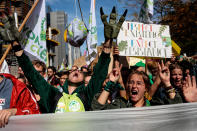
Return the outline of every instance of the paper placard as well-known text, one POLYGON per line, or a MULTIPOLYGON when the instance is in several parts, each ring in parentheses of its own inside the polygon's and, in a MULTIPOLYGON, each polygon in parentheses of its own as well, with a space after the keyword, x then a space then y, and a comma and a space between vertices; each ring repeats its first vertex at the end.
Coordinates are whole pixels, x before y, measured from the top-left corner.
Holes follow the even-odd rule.
POLYGON ((125 21, 122 26, 118 36, 117 41, 119 47, 120 55, 123 56, 136 56, 153 57, 170 58, 171 56, 172 50, 171 39, 169 31, 169 26, 165 25, 147 24, 140 23, 136 22, 131 22, 125 21))

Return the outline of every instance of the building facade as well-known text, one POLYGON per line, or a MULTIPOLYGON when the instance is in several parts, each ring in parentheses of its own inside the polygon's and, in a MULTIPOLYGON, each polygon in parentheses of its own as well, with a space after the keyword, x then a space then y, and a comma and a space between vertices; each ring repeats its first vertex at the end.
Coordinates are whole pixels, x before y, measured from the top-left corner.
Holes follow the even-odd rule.
POLYGON ((61 11, 57 11, 55 12, 50 12, 50 26, 51 28, 55 28, 59 30, 60 32, 61 33, 57 36, 57 40, 60 44, 60 45, 55 47, 55 51, 54 64, 55 67, 59 67, 63 61, 64 59, 64 63, 67 65, 65 66, 72 66, 74 64, 74 60, 80 57, 80 48, 71 46, 70 44, 65 42, 64 37, 64 33, 68 24, 67 23, 68 16, 65 12, 61 11))
POLYGON ((55 28, 59 30, 60 34, 56 37, 56 39, 60 44, 60 45, 55 47, 54 65, 52 65, 58 68, 61 64, 64 61, 62 60, 66 60, 68 55, 68 46, 64 40, 64 32, 66 28, 67 22, 67 14, 65 12, 61 11, 56 11, 58 12, 52 12, 48 13, 50 14, 50 26, 51 28, 55 28))

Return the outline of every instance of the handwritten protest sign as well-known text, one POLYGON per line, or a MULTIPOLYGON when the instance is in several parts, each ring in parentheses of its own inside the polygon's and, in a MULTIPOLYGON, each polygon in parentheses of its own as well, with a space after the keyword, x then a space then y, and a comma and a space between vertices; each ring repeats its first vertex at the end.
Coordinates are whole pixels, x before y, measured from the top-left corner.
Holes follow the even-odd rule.
POLYGON ((136 22, 131 22, 125 21, 123 24, 117 39, 117 42, 119 47, 120 55, 123 56, 136 56, 155 57, 170 58, 171 56, 172 51, 171 40, 169 30, 169 26, 165 25, 147 24, 140 23, 136 22))

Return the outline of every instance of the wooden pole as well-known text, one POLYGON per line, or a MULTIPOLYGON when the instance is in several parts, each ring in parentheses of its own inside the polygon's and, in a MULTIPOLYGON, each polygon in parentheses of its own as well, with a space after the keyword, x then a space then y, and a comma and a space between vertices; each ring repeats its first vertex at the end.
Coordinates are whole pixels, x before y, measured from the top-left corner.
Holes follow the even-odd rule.
POLYGON ((147 56, 145 59, 145 72, 148 76, 148 69, 147 60, 147 56))
MULTIPOLYGON (((37 5, 39 1, 40 0, 36 0, 32 7, 26 16, 19 28, 18 31, 21 32, 28 19, 37 5)), ((2 65, 3 62, 11 49, 11 44, 9 45, 8 46, 0 61, 0 65, 2 65)))

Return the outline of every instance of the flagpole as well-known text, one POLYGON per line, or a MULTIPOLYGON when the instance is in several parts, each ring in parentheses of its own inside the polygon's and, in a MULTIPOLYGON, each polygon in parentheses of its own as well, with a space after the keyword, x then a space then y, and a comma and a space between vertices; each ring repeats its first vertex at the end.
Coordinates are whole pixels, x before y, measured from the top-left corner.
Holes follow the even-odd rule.
MULTIPOLYGON (((148 1, 146 0, 144 0, 144 2, 141 8, 139 18, 142 18, 140 19, 142 20, 138 19, 139 21, 147 24, 151 24, 152 23, 150 18, 149 13, 152 15, 153 15, 153 8, 151 13, 149 12, 150 10, 149 11, 150 6, 148 5, 148 1), (143 14, 144 12, 146 14, 143 14), (143 16, 141 15, 145 15, 143 16), (145 16, 145 18, 143 17, 145 16)), ((145 57, 145 70, 146 74, 148 72, 147 59, 149 58, 145 57)), ((152 0, 152 4, 153 2, 153 0, 152 0)))
POLYGON ((48 50, 46 54, 48 55, 46 56, 47 58, 46 66, 49 67, 50 65, 49 54, 48 50))
MULTIPOLYGON (((86 28, 88 29, 83 19, 83 16, 80 4, 80 1, 78 0, 78 3, 81 15, 82 21, 83 21, 86 28)), ((88 55, 89 56, 89 52, 87 40, 86 38, 86 46, 88 55)), ((89 59, 90 62, 90 59, 88 56, 89 59)), ((89 30, 88 31, 89 33, 89 30)))
MULTIPOLYGON (((26 16, 19 28, 18 30, 20 33, 26 23, 28 19, 34 10, 37 5, 39 1, 40 0, 36 0, 32 7, 26 16)), ((9 45, 8 46, 0 61, 0 65, 2 65, 3 62, 11 49, 11 44, 9 45)))

